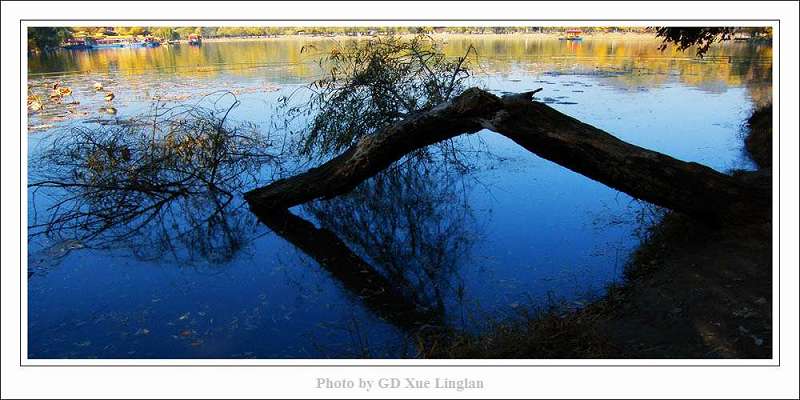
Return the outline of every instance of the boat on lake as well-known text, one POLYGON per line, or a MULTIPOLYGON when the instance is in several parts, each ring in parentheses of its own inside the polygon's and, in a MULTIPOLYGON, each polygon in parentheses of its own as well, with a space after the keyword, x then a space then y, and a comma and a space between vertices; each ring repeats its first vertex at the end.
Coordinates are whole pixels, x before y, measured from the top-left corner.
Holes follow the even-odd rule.
POLYGON ((149 36, 145 37, 120 36, 104 37, 95 37, 85 36, 66 39, 61 45, 62 48, 70 50, 104 49, 115 48, 126 48, 157 47, 161 45, 161 41, 157 38, 149 36))
POLYGON ((90 48, 95 49, 118 48, 126 47, 126 40, 122 38, 102 38, 95 41, 95 44, 90 48))
POLYGON ((94 40, 91 38, 78 37, 76 38, 69 38, 64 40, 61 44, 61 48, 69 50, 79 50, 92 48, 94 44, 94 40))
POLYGON ((576 41, 581 41, 582 39, 582 31, 578 29, 569 29, 564 32, 564 36, 559 37, 559 40, 576 41))
POLYGON ((190 34, 188 37, 188 44, 191 45, 197 46, 201 45, 202 41, 202 37, 200 35, 194 34, 190 34))
POLYGON ((137 42, 138 45, 139 43, 139 47, 157 47, 161 45, 161 41, 156 38, 152 37, 145 37, 141 42, 137 42))
POLYGON ((100 49, 105 48, 130 48, 153 47, 158 47, 161 43, 156 38, 150 37, 146 37, 142 39, 136 38, 107 38, 98 40, 96 45, 92 48, 100 49))

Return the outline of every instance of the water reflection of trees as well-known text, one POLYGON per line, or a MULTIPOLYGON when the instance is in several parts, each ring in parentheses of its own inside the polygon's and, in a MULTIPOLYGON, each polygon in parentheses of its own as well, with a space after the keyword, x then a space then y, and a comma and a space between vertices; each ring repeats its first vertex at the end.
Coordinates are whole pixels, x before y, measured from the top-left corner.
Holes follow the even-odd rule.
POLYGON ((156 105, 150 114, 93 128, 79 127, 55 133, 52 141, 32 158, 29 188, 32 197, 29 233, 31 237, 44 236, 57 240, 78 240, 90 247, 129 245, 139 256, 154 258, 170 253, 182 259, 202 258, 214 262, 229 260, 246 240, 248 226, 252 226, 252 218, 236 193, 253 184, 264 165, 276 162, 276 158, 268 152, 270 141, 258 133, 254 125, 232 124, 226 118, 237 103, 234 99, 226 108, 219 101, 210 107, 186 106, 165 109, 156 105))
POLYGON ((256 212, 260 221, 298 249, 311 257, 356 299, 381 318, 405 330, 414 332, 423 326, 436 326, 440 324, 442 315, 441 310, 431 308, 417 302, 413 294, 409 296, 404 290, 357 254, 334 233, 326 228, 318 228, 310 222, 286 210, 265 212, 256 212))
POLYGON ((471 211, 466 202, 467 185, 464 176, 447 164, 410 157, 360 185, 350 193, 333 199, 317 201, 304 206, 303 212, 318 223, 319 227, 287 211, 257 214, 262 222, 314 259, 352 293, 380 316, 406 329, 424 326, 441 326, 447 301, 464 295, 458 270, 468 256, 476 235, 471 211))
POLYGON ((463 176, 448 170, 448 166, 410 158, 359 186, 352 193, 337 199, 312 203, 305 208, 324 226, 334 232, 381 269, 391 280, 414 293, 418 301, 442 309, 447 291, 453 289, 454 277, 473 244, 475 234, 471 211, 467 203, 463 176))
MULTIPOLYGON (((696 87, 739 86, 746 83, 750 89, 770 84, 772 65, 772 48, 770 43, 752 43, 728 42, 712 46, 703 61, 672 46, 661 52, 659 39, 640 35, 611 37, 589 37, 581 43, 560 41, 550 37, 508 35, 456 36, 446 37, 445 55, 449 57, 461 57, 471 45, 483 61, 487 72, 507 73, 517 68, 532 73, 542 72, 609 71, 616 72, 647 71, 657 73, 666 79, 674 73, 681 82, 696 87)), ((68 71, 101 71, 112 65, 123 74, 144 74, 156 69, 170 70, 179 75, 196 76, 200 72, 208 74, 230 73, 251 76, 263 76, 263 70, 254 68, 269 65, 280 69, 282 74, 304 80, 314 79, 319 72, 315 56, 301 54, 301 49, 312 46, 324 53, 340 43, 328 38, 285 38, 260 41, 213 43, 198 49, 180 46, 122 51, 57 52, 36 54, 29 57, 29 72, 68 71), (285 63, 279 66, 272 61, 285 63)), ((643 77, 630 76, 630 83, 625 76, 618 82, 628 88, 642 86, 650 87, 662 83, 653 73, 643 77)))
POLYGON ((499 37, 488 36, 449 40, 446 49, 449 55, 458 54, 471 44, 481 56, 486 72, 509 73, 516 70, 534 74, 549 72, 554 73, 585 74, 615 77, 604 82, 623 89, 643 87, 649 88, 666 83, 672 79, 676 79, 683 84, 714 92, 726 87, 746 86, 757 103, 764 104, 771 101, 772 48, 770 43, 750 43, 728 42, 712 46, 704 59, 680 51, 674 46, 667 47, 663 52, 658 49, 660 44, 658 39, 639 35, 631 37, 591 38, 579 43, 567 42, 543 38, 525 39, 513 36, 499 37))

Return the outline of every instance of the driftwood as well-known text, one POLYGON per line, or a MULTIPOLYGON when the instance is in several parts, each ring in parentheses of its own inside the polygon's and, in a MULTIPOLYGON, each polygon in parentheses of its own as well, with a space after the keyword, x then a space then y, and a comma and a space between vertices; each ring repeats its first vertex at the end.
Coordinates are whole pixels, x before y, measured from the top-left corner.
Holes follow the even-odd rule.
POLYGON ((770 212, 770 190, 758 190, 748 182, 693 162, 686 162, 624 142, 608 133, 570 117, 532 99, 533 92, 501 97, 473 87, 451 101, 430 110, 407 118, 382 130, 373 136, 362 140, 343 153, 318 167, 297 175, 248 192, 245 196, 252 207, 264 210, 284 209, 320 198, 330 198, 347 192, 412 151, 463 134, 488 129, 508 137, 533 153, 636 198, 702 219, 720 222, 748 218, 770 212))

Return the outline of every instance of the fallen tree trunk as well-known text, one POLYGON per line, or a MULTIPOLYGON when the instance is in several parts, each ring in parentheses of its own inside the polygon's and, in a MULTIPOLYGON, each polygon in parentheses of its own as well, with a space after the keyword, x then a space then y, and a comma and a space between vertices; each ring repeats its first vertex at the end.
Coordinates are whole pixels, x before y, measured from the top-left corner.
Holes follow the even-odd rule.
POLYGON ((340 155, 318 167, 297 175, 248 192, 245 196, 251 206, 263 209, 284 209, 319 198, 330 198, 347 192, 412 151, 463 134, 488 129, 508 137, 535 154, 639 199, 699 218, 718 222, 738 218, 751 218, 756 213, 770 209, 770 195, 745 182, 697 163, 681 161, 666 155, 627 143, 599 129, 561 113, 544 104, 531 101, 534 91, 501 98, 473 87, 454 99, 431 110, 408 118, 384 129, 373 136, 362 140, 340 155))
POLYGON ((499 109, 498 98, 484 91, 469 90, 451 102, 442 105, 427 112, 412 116, 384 129, 376 135, 363 139, 343 153, 318 167, 290 178, 278 180, 265 187, 253 190, 244 195, 251 205, 269 209, 287 208, 307 202, 317 198, 330 198, 348 192, 364 180, 378 173, 411 151, 466 133, 472 133, 484 129, 475 117, 490 116, 499 109))

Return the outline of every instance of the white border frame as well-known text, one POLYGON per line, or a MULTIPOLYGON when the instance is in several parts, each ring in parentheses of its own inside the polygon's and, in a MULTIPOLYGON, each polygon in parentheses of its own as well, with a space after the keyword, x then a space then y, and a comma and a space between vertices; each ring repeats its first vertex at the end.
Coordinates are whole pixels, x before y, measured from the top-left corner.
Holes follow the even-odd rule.
MULTIPOLYGON (((629 21, 521 20, 488 21, 484 20, 456 21, 388 21, 335 21, 303 20, 299 21, 239 20, 230 21, 208 20, 171 20, 167 21, 137 20, 68 20, 21 20, 20 28, 24 32, 31 26, 210 26, 420 26, 514 26, 650 26, 657 23, 668 26, 769 26, 773 28, 773 43, 779 43, 779 22, 764 20, 709 20, 703 21, 673 20, 629 21)), ((313 359, 259 359, 255 360, 225 359, 77 359, 73 360, 53 359, 27 359, 27 324, 22 324, 20 362, 21 366, 148 366, 161 365, 184 366, 339 366, 348 365, 373 366, 585 366, 587 360, 571 359, 455 360, 374 359, 337 359, 333 360, 313 359)), ((739 359, 733 360, 699 359, 679 360, 645 359, 590 360, 589 365, 618 366, 645 366, 649 365, 672 366, 779 366, 779 346, 778 333, 779 317, 776 312, 773 318, 773 357, 769 359, 739 359)), ((779 308, 778 262, 773 264, 773 296, 775 309, 779 308)), ((22 293, 22 314, 27 316, 27 279, 24 273, 20 272, 22 293)), ((773 67, 773 110, 779 111, 777 70, 773 67)), ((24 100, 27 93, 27 58, 24 57, 21 78, 23 85, 21 95, 24 100)), ((27 160, 23 160, 22 190, 24 194, 27 180, 27 160)), ((22 140, 21 154, 27 154, 27 140, 22 140)), ((27 252, 27 241, 23 233, 22 248, 23 254, 27 252)), ((22 124, 23 138, 27 138, 27 124, 22 124)), ((773 246, 774 256, 777 261, 778 246, 773 246)), ((25 216, 27 202, 23 201, 21 205, 25 216)), ((27 119, 27 109, 21 106, 21 111, 27 119)), ((26 230, 25 220, 21 220, 22 232, 26 230)), ((774 53, 773 65, 777 65, 777 54, 774 53)), ((19 271, 26 271, 24 261, 19 271)), ((778 191, 777 178, 773 190, 778 191)), ((24 41, 22 45, 24 50, 28 42, 24 41)), ((775 216, 776 226, 781 222, 775 216)), ((781 137, 777 129, 775 137, 781 137)), ((774 147, 780 147, 777 140, 774 147)))
MULTIPOLYGON (((304 4, 299 11, 296 4, 283 3, 266 5, 261 3, 226 3, 225 7, 211 3, 169 3, 152 11, 153 4, 128 3, 113 11, 92 7, 101 3, 33 4, 3 2, 3 86, 16 85, 21 76, 24 83, 26 57, 20 56, 20 75, 10 75, 13 39, 19 38, 21 47, 26 44, 15 21, 26 18, 62 19, 105 18, 111 12, 150 22, 147 16, 162 11, 187 18, 206 20, 211 16, 230 19, 242 14, 251 15, 250 7, 261 8, 262 15, 277 19, 295 18, 302 13, 304 18, 352 19, 352 10, 357 9, 360 18, 371 19, 362 25, 381 25, 376 19, 388 15, 409 21, 383 20, 388 25, 436 25, 477 25, 475 17, 491 21, 490 25, 578 25, 593 25, 585 19, 597 19, 596 25, 652 25, 637 19, 647 15, 680 21, 680 25, 748 25, 740 19, 765 20, 780 18, 780 26, 775 29, 773 84, 777 134, 782 146, 775 142, 776 172, 775 199, 782 204, 780 221, 775 206, 773 259, 790 268, 784 268, 779 281, 774 269, 774 317, 780 324, 773 334, 783 336, 781 343, 775 337, 774 358, 762 364, 773 368, 751 368, 743 365, 763 365, 752 360, 725 360, 713 364, 683 360, 635 360, 636 365, 648 365, 658 377, 637 368, 627 368, 631 360, 534 360, 538 365, 563 366, 559 368, 523 368, 465 369, 438 367, 433 371, 462 371, 464 376, 478 371, 503 384, 490 391, 510 396, 526 389, 548 397, 595 395, 602 392, 622 397, 646 393, 657 381, 662 395, 722 395, 747 396, 797 393, 797 248, 788 244, 797 244, 797 135, 780 136, 780 129, 797 133, 797 115, 778 114, 780 109, 797 109, 797 3, 791 3, 691 3, 581 3, 565 5, 561 3, 469 3, 469 7, 452 8, 455 3, 411 4, 386 3, 304 4), (683 20, 682 7, 691 7, 693 17, 718 17, 736 21, 729 23, 716 20, 683 20), (524 380, 509 380, 521 371, 533 372, 537 376, 524 380), (568 384, 562 375, 572 376, 581 375, 581 385, 568 384), (542 19, 504 20, 509 14, 542 19), (549 19, 560 14, 574 15, 575 20, 549 19), (575 368, 576 364, 583 366, 614 366, 619 368, 575 368), (471 21, 441 22, 443 16, 471 21), (779 368, 774 367, 779 355, 784 355, 779 368), (688 364, 709 368, 677 368, 688 364), (710 376, 716 379, 707 382, 698 378, 710 376), (679 385, 664 383, 667 376, 679 385), (791 43, 781 45, 781 34, 791 43), (780 88, 789 92, 781 99, 780 88), (781 56, 788 57, 789 62, 781 62, 781 56), (725 376, 726 386, 719 386, 725 376), (417 20, 421 12, 427 17, 417 20), (614 385, 624 379, 624 385, 614 385)), ((21 272, 8 265, 20 266, 19 251, 25 252, 24 235, 13 224, 5 223, 2 232, 3 321, 2 338, 3 395, 11 382, 17 394, 33 389, 44 395, 61 394, 64 388, 90 390, 95 394, 124 387, 139 395, 153 395, 146 387, 123 385, 130 368, 41 368, 15 367, 24 361, 16 358, 23 353, 12 351, 20 337, 9 328, 17 323, 19 300, 13 300, 25 284, 15 290, 21 272), (30 382, 31 375, 50 377, 46 385, 30 382)), ((264 393, 266 388, 252 385, 267 372, 270 376, 281 375, 286 381, 274 381, 278 395, 319 395, 304 378, 310 378, 309 371, 331 376, 344 376, 353 369, 363 376, 390 375, 422 375, 431 371, 426 367, 395 369, 390 366, 420 365, 420 360, 378 360, 388 368, 267 368, 194 368, 178 370, 169 366, 175 363, 185 365, 187 360, 126 360, 123 365, 158 364, 166 368, 137 368, 134 375, 149 377, 162 394, 191 393, 199 397, 232 393, 248 397, 264 393), (214 376, 226 371, 235 371, 241 375, 238 379, 225 372, 228 381, 244 385, 225 391, 213 390, 214 376), (205 377, 189 388, 174 387, 164 379, 174 375, 205 377)), ((19 172, 27 170, 25 157, 15 154, 21 138, 7 133, 15 131, 27 117, 23 109, 17 122, 6 113, 19 107, 20 98, 4 89, 2 142, 3 220, 21 221, 26 210, 17 208, 20 199, 10 193, 25 189, 19 172), (16 208, 20 218, 14 219, 11 210, 16 208), (19 179, 19 186, 7 185, 19 179)), ((343 365, 375 367, 369 360, 315 360, 314 365, 343 365)), ((259 366, 285 367, 306 364, 308 360, 291 360, 264 364, 265 360, 256 360, 259 366)), ((512 367, 530 360, 480 360, 512 367)), ((453 365, 455 360, 424 360, 426 366, 453 365)), ((336 396, 365 396, 362 391, 324 392, 336 396)), ((285 22, 269 21, 262 25, 300 25, 301 18, 285 22)), ((217 360, 190 360, 200 367, 212 364, 217 360)), ((235 25, 259 25, 254 21, 230 21, 235 25)), ((301 25, 337 25, 334 20, 301 25)), ((249 366, 250 360, 235 360, 238 366, 249 366)), ((206 23, 193 21, 184 25, 200 26, 206 23)), ((353 21, 342 21, 341 25, 359 25, 353 21)), ((463 364, 475 365, 483 363, 471 360, 463 364)), ((59 360, 60 365, 77 365, 59 360)), ((162 20, 165 25, 178 21, 162 20)), ((416 394, 400 391, 399 395, 416 394)), ((427 395, 442 396, 434 392, 427 395)))

